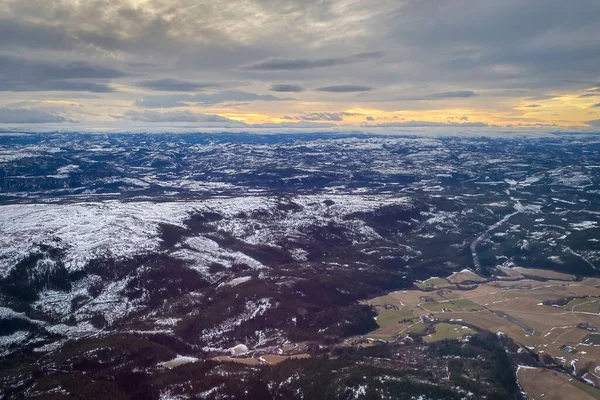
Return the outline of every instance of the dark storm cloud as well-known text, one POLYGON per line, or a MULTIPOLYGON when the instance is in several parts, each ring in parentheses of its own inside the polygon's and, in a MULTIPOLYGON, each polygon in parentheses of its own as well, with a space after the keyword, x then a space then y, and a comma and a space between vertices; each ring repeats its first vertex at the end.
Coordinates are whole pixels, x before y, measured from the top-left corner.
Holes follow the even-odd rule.
POLYGON ((137 82, 136 86, 157 91, 192 92, 202 90, 202 89, 218 87, 220 85, 213 83, 203 83, 173 79, 163 78, 165 79, 148 80, 137 82))
POLYGON ((305 90, 304 88, 299 85, 293 84, 273 84, 269 90, 271 91, 278 92, 301 92, 305 90))
POLYGON ((323 92, 340 93, 364 92, 373 90, 374 88, 368 86, 354 85, 336 85, 332 86, 321 87, 314 90, 323 92))
POLYGON ((198 93, 194 95, 164 95, 148 96, 135 102, 135 106, 149 108, 167 108, 182 107, 190 105, 195 105, 208 106, 228 102, 266 101, 286 101, 294 99, 277 97, 272 95, 262 95, 236 90, 229 90, 213 93, 198 93))
POLYGON ((10 124, 17 123, 27 124, 48 123, 52 123, 73 122, 73 121, 65 117, 48 112, 40 110, 24 108, 17 109, 5 108, 0 108, 0 123, 10 124))
POLYGON ((291 59, 279 57, 273 57, 254 63, 241 66, 240 68, 246 70, 265 71, 288 70, 301 70, 335 66, 356 63, 382 57, 384 53, 380 52, 367 52, 365 53, 359 53, 344 57, 311 59, 291 59))

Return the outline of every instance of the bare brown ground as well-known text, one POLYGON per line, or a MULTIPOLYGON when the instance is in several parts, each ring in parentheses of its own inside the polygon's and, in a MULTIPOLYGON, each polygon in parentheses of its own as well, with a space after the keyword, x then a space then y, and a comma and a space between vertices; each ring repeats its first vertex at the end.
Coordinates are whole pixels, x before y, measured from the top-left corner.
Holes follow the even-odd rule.
MULTIPOLYGON (((515 279, 480 283, 474 289, 466 291, 451 290, 427 292, 419 290, 397 291, 364 303, 378 305, 390 304, 409 308, 417 317, 431 313, 424 308, 441 310, 443 303, 439 303, 436 308, 424 300, 441 302, 456 298, 465 298, 485 308, 479 311, 469 311, 454 307, 452 312, 435 311, 432 314, 441 321, 462 321, 466 324, 497 333, 502 333, 512 338, 516 343, 529 348, 540 354, 546 353, 558 359, 564 359, 565 364, 570 365, 573 360, 577 360, 575 366, 577 370, 588 366, 592 372, 596 367, 600 367, 600 346, 589 346, 581 345, 581 340, 591 332, 576 326, 585 322, 600 329, 600 314, 579 312, 557 306, 543 305, 544 302, 560 300, 571 297, 600 296, 600 278, 587 278, 580 282, 569 281, 573 276, 548 271, 513 269, 509 271, 515 279), (548 281, 539 281, 521 277, 524 275, 542 277, 548 281), (563 346, 572 346, 574 353, 567 351, 563 346)), ((582 391, 567 384, 568 390, 557 387, 554 396, 551 392, 543 398, 587 398, 585 397, 562 397, 565 391, 576 393, 582 391)), ((383 328, 372 333, 384 340, 391 340, 389 335, 398 334, 398 326, 383 328)), ((550 375, 543 374, 542 378, 552 380, 550 375)), ((521 372, 527 375, 533 372, 521 372)))
POLYGON ((506 274, 506 277, 498 277, 501 279, 521 279, 524 277, 520 273, 513 268, 503 267, 499 267, 500 270, 505 274, 506 274))
POLYGON ((526 277, 537 277, 551 279, 560 280, 571 281, 575 279, 575 275, 561 273, 553 271, 536 269, 531 269, 519 267, 511 268, 526 277))
POLYGON ((542 399, 547 400, 594 400, 598 398, 579 388, 574 380, 571 376, 547 369, 537 368, 520 368, 517 377, 521 386, 532 400, 542 399))

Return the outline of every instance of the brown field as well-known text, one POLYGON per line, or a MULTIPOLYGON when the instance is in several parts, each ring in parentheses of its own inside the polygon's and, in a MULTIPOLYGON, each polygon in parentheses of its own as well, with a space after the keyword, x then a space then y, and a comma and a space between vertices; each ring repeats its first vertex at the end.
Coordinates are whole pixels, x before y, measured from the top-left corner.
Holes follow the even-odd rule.
POLYGON ((561 273, 553 271, 536 269, 530 269, 519 267, 511 268, 526 277, 536 277, 549 279, 560 280, 571 281, 575 279, 575 275, 561 273))
POLYGON ((524 277, 517 271, 513 268, 503 267, 499 267, 497 268, 507 275, 498 277, 500 279, 523 279, 524 277))
MULTIPOLYGON (((576 371, 587 366, 591 371, 600 366, 600 347, 581 344, 582 339, 592 332, 583 328, 579 328, 578 324, 585 323, 600 329, 600 314, 594 313, 600 293, 600 278, 587 278, 579 282, 570 281, 574 276, 549 271, 529 270, 513 268, 509 270, 520 275, 520 279, 513 275, 515 280, 506 280, 480 283, 471 290, 444 289, 431 291, 413 290, 396 292, 364 302, 375 306, 393 305, 412 312, 417 318, 431 313, 440 322, 464 323, 465 325, 507 335, 517 343, 541 354, 546 353, 570 365, 574 359, 576 371), (578 298, 567 307, 544 305, 544 302, 567 299, 572 297, 578 298), (546 279, 545 281, 523 278, 524 275, 546 279)), ((536 374, 541 376, 540 381, 550 380, 556 387, 543 398, 587 398, 583 397, 560 397, 568 393, 582 393, 589 396, 586 392, 570 383, 562 389, 563 377, 553 379, 554 375, 535 373, 528 370, 521 370, 534 399, 541 394, 536 387, 542 389, 552 387, 552 383, 546 385, 527 380, 527 375, 536 374)), ((368 336, 382 340, 391 340, 397 335, 418 331, 428 325, 406 323, 384 326, 368 336)), ((585 389, 587 385, 575 381, 585 389)))
POLYGON ((540 368, 520 368, 517 375, 519 383, 523 389, 531 399, 558 400, 595 400, 600 398, 600 390, 594 388, 579 382, 569 375, 546 369, 540 368))
POLYGON ((596 314, 600 313, 600 298, 592 297, 585 297, 587 298, 572 299, 568 304, 563 307, 566 310, 583 312, 587 312, 591 313, 596 314))

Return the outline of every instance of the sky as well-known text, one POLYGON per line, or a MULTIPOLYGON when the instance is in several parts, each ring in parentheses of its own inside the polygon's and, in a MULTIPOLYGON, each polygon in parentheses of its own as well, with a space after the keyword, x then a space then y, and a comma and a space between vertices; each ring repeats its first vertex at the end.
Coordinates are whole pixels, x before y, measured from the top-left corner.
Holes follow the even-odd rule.
POLYGON ((429 127, 600 130, 600 0, 226 0, 0 0, 0 129, 16 126, 115 127, 184 125, 202 127, 274 128, 281 127, 318 128, 332 127, 393 128, 429 127))

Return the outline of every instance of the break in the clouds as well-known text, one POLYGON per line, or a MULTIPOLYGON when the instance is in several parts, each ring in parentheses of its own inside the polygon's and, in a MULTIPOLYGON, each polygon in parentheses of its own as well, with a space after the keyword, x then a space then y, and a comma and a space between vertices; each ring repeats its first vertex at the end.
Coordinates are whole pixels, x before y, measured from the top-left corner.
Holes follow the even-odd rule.
MULTIPOLYGON (((51 123, 74 120, 90 123, 108 121, 132 108, 141 113, 161 108, 172 108, 194 114, 218 115, 258 127, 281 122, 280 117, 321 113, 323 117, 341 112, 363 116, 344 116, 331 123, 366 125, 398 123, 395 117, 435 124, 447 124, 450 117, 461 115, 490 126, 548 126, 594 128, 589 120, 600 95, 600 2, 596 0, 478 0, 353 0, 245 0, 236 2, 196 0, 122 0, 100 1, 55 0, 0 0, 0 108, 21 109, 7 104, 40 99, 78 101, 82 105, 45 118, 51 123)), ((35 102, 29 109, 49 113, 35 102)), ((195 123, 207 123, 200 117, 195 123)))

